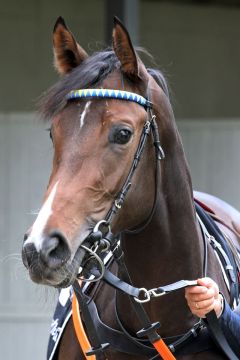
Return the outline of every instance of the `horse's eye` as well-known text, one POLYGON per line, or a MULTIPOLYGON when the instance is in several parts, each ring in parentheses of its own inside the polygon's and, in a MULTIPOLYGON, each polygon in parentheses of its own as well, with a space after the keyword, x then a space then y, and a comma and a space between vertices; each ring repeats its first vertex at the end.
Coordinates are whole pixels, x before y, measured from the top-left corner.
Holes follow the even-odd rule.
POLYGON ((122 129, 115 131, 113 135, 113 140, 112 142, 119 144, 126 144, 130 139, 132 135, 132 134, 131 130, 127 129, 122 129))

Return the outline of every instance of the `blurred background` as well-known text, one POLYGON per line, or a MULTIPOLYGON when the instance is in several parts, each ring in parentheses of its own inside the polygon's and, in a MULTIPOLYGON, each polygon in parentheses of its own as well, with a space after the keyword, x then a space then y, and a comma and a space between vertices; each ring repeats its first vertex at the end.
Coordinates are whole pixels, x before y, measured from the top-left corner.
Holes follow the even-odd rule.
POLYGON ((53 68, 52 51, 52 29, 58 16, 62 15, 82 46, 90 53, 103 48, 110 44, 113 15, 118 15, 129 29, 135 45, 143 46, 154 56, 156 65, 165 72, 171 89, 172 102, 178 126, 183 138, 184 146, 191 170, 194 188, 217 195, 240 209, 240 167, 239 163, 240 145, 240 105, 239 94, 240 72, 240 1, 224 0, 180 1, 142 0, 67 0, 10 0, 6 2, 0 1, 0 203, 0 337, 1 359, 10 360, 42 360, 46 358, 46 349, 54 302, 57 298, 56 291, 35 285, 30 281, 21 261, 20 252, 24 232, 33 221, 40 206, 50 172, 52 148, 48 133, 44 130, 49 126, 39 121, 35 105, 38 96, 57 80, 57 75, 53 68))

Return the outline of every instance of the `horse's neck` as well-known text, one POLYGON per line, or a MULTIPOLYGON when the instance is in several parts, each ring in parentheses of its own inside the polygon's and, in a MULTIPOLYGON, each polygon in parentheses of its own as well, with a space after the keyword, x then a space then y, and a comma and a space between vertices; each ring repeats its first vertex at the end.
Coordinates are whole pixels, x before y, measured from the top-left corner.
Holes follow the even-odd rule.
MULTIPOLYGON (((191 183, 185 179, 189 179, 187 168, 185 176, 181 167, 179 178, 176 178, 178 171, 175 166, 175 174, 171 174, 166 182, 161 181, 161 190, 158 195, 156 210, 150 225, 137 235, 126 235, 123 240, 123 247, 125 254, 125 258, 127 267, 134 285, 139 287, 152 288, 175 282, 182 279, 195 279, 202 275, 202 243, 197 228, 191 192, 191 183)), ((148 312, 152 320, 161 320, 163 331, 162 335, 175 335, 184 331, 189 327, 193 320, 189 313, 182 290, 172 294, 161 298, 152 300, 151 305, 147 305, 148 312), (178 328, 175 327, 178 322, 178 328)), ((126 305, 126 301, 120 296, 119 303, 123 309, 126 305)))
POLYGON ((144 287, 150 286, 154 287, 182 279, 193 279, 202 275, 202 258, 201 251, 203 245, 199 237, 192 203, 189 203, 189 209, 186 208, 186 201, 183 207, 179 204, 174 208, 169 208, 165 205, 161 204, 157 209, 150 225, 137 235, 125 235, 123 242, 123 247, 125 255, 126 263, 133 279, 140 285, 144 287))
POLYGON ((142 231, 136 235, 126 235, 122 245, 125 249, 126 262, 131 269, 134 277, 139 278, 139 268, 144 269, 144 273, 152 284, 155 280, 157 275, 152 275, 148 268, 159 269, 159 279, 165 282, 178 279, 181 276, 189 278, 193 278, 202 274, 201 268, 202 260, 201 252, 202 244, 196 224, 196 218, 195 209, 193 201, 192 186, 187 163, 180 143, 174 157, 170 155, 166 154, 166 160, 162 160, 158 184, 153 184, 158 190, 156 201, 156 208, 151 223, 142 231))

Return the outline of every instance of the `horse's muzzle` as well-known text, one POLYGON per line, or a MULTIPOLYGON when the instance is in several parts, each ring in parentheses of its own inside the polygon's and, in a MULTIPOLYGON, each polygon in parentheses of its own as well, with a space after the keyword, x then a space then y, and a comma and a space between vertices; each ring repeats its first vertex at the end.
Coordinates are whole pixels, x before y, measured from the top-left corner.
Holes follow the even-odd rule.
POLYGON ((42 242, 41 247, 38 252, 34 243, 26 241, 26 236, 22 251, 22 256, 23 262, 27 269, 29 270, 31 278, 36 282, 41 283, 46 283, 59 282, 59 277, 61 270, 66 269, 66 265, 70 259, 71 253, 65 237, 62 233, 58 231, 54 231, 44 238, 42 242))

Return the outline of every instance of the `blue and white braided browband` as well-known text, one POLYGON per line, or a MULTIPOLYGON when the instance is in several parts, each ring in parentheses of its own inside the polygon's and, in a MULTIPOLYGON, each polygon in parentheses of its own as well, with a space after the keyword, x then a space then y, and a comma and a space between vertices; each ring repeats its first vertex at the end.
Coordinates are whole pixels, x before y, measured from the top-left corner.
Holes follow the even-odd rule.
POLYGON ((66 95, 66 99, 69 100, 81 98, 107 98, 125 100, 135 102, 142 106, 146 109, 152 106, 151 102, 142 96, 135 93, 122 90, 104 89, 81 89, 77 90, 73 90, 71 91, 66 95))

